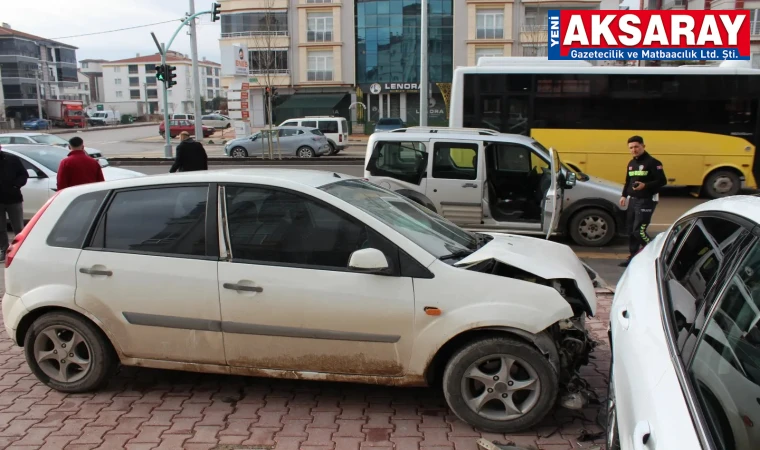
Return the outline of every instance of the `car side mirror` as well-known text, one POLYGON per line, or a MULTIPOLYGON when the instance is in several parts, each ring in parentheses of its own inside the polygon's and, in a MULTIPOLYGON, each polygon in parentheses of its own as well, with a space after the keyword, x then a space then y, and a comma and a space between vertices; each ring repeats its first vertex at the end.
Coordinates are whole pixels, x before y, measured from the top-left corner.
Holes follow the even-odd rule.
POLYGON ((386 256, 379 250, 374 248, 365 248, 352 253, 349 259, 348 268, 358 272, 373 274, 388 274, 389 266, 386 256))
POLYGON ((573 172, 568 172, 567 174, 567 178, 565 184, 567 189, 572 189, 572 187, 576 185, 577 179, 576 174, 573 172))
POLYGON ((101 168, 104 168, 109 166, 109 162, 104 158, 97 158, 97 160, 101 168))
POLYGON ((40 177, 36 171, 32 169, 27 169, 28 178, 40 178, 40 177))

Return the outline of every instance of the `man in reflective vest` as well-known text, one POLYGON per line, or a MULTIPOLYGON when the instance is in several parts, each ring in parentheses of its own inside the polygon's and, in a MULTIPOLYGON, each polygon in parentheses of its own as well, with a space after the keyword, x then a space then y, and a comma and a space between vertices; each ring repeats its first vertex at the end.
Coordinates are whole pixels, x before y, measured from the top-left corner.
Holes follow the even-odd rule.
POLYGON ((654 211, 659 200, 659 191, 667 182, 662 163, 646 151, 643 138, 639 136, 632 136, 628 141, 628 147, 633 159, 628 163, 625 184, 619 204, 623 208, 628 201, 627 216, 627 230, 629 237, 629 258, 619 266, 626 267, 638 252, 652 240, 647 232, 654 211))

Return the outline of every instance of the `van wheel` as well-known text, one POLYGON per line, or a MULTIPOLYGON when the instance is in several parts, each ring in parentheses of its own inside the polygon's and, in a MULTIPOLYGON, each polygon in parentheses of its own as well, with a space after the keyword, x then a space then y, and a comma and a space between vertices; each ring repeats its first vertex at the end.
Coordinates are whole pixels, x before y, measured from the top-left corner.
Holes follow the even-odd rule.
POLYGON ((35 376, 46 385, 61 392, 76 393, 95 390, 107 382, 116 366, 117 358, 110 343, 92 323, 78 316, 68 312, 54 312, 43 315, 34 321, 25 335, 24 344, 24 352, 27 362, 35 376))
POLYGON ((568 226, 570 236, 576 244, 584 246, 605 246, 615 237, 616 229, 616 225, 612 216, 604 210, 597 208, 588 208, 580 211, 574 214, 571 219, 568 226))
POLYGON ((710 198, 715 199, 738 194, 741 187, 741 181, 739 177, 735 172, 727 170, 719 170, 710 174, 704 183, 704 193, 710 198))
POLYGON ((444 373, 443 382, 444 395, 449 406, 460 419, 484 431, 503 433, 517 432, 531 428, 541 422, 554 406, 558 393, 558 376, 546 357, 529 344, 503 337, 493 337, 474 341, 459 350, 448 363, 444 373))
POLYGON ((328 152, 328 156, 333 156, 337 154, 338 153, 335 146, 332 142, 328 142, 330 146, 331 149, 329 153, 328 152))

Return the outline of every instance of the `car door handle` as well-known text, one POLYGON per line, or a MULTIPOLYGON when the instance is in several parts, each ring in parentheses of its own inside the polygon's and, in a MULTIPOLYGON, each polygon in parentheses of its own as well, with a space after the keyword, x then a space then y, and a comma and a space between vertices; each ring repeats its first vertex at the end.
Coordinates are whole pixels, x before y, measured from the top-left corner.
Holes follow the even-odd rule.
POLYGON ((263 292, 263 288, 256 286, 252 286, 230 283, 224 283, 223 286, 226 289, 240 291, 259 292, 263 292))
POLYGON ((84 267, 79 269, 80 273, 92 275, 97 275, 112 276, 113 272, 109 270, 94 269, 90 268, 84 268, 84 267))
POLYGON ((629 328, 630 320, 630 315, 629 310, 625 309, 620 313, 619 317, 619 321, 620 321, 622 327, 627 330, 629 328))
POLYGON ((473 183, 465 183, 461 186, 464 188, 477 188, 478 186, 477 184, 473 183))

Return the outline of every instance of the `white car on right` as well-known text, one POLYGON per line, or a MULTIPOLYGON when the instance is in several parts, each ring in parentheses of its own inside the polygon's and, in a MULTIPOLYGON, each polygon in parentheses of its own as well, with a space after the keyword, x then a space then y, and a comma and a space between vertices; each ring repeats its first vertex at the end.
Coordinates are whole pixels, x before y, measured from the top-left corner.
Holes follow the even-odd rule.
POLYGON ((617 286, 610 313, 610 338, 612 358, 607 406, 607 450, 682 449, 752 450, 760 448, 760 196, 732 196, 703 203, 687 212, 666 232, 659 235, 632 260, 617 286))

